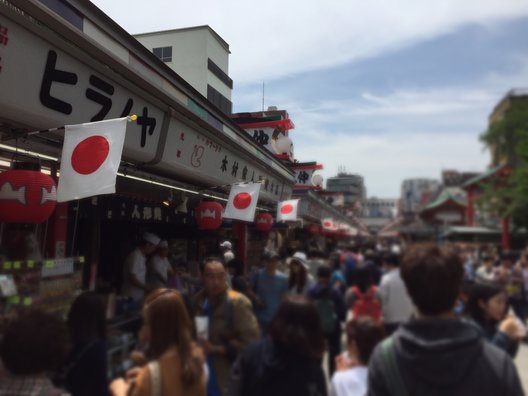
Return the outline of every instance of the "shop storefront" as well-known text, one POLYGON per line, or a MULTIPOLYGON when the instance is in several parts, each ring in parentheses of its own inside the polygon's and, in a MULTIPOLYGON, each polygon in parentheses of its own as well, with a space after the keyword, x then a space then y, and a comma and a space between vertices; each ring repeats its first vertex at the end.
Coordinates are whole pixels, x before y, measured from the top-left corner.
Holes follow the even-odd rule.
MULTIPOLYGON (((22 288, 18 269, 44 279, 44 272, 49 278, 55 301, 60 300, 63 312, 68 307, 74 291, 82 287, 104 287, 109 291, 118 290, 121 282, 123 260, 145 230, 169 239, 173 264, 192 274, 199 260, 216 249, 220 240, 229 239, 233 242, 237 256, 243 259, 267 243, 266 233, 259 234, 244 222, 225 220, 217 230, 199 230, 193 209, 202 201, 225 202, 230 186, 236 183, 262 183, 257 210, 263 212, 272 211, 277 202, 291 197, 294 174, 279 159, 259 146, 237 125, 92 4, 84 1, 52 2, 52 9, 38 1, 0 1, 0 171, 7 171, 14 162, 33 162, 57 181, 63 136, 62 126, 122 117, 137 113, 137 122, 128 122, 122 160, 117 179, 116 194, 99 196, 58 204, 47 221, 32 225, 1 222, 0 276, 14 275, 17 293, 2 301, 3 312, 20 305, 48 305, 36 289, 22 288), (35 257, 24 244, 28 238, 34 245, 35 257), (55 282, 60 276, 64 283, 55 282)), ((13 199, 12 195, 3 192, 1 199, 13 199)))

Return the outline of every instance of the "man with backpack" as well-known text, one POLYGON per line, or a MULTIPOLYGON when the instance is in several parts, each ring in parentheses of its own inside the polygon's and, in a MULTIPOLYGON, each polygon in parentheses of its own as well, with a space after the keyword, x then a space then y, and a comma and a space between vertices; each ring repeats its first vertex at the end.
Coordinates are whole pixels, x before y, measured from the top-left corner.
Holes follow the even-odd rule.
POLYGON ((524 395, 517 371, 511 358, 504 352, 483 339, 479 331, 471 324, 457 318, 454 309, 461 290, 464 274, 463 265, 458 255, 448 248, 440 248, 433 244, 426 244, 413 247, 404 257, 401 267, 401 274, 407 290, 416 309, 415 318, 399 327, 394 334, 377 346, 370 360, 368 374, 368 396, 396 396, 417 395, 438 396, 442 395, 457 396, 475 395, 484 396, 508 395, 513 396, 524 395))
POLYGON ((211 257, 205 259, 201 266, 203 289, 192 298, 192 307, 196 317, 207 323, 206 329, 197 329, 198 341, 206 354, 209 373, 209 378, 207 386, 209 396, 225 396, 232 365, 240 353, 252 342, 259 338, 259 329, 257 321, 254 315, 251 303, 243 294, 228 289, 226 280, 228 275, 224 264, 221 258, 211 257))
POLYGON ((346 320, 346 307, 341 293, 336 289, 331 286, 330 281, 332 270, 329 266, 320 266, 317 271, 317 282, 310 291, 309 295, 313 300, 320 317, 323 330, 328 347, 328 371, 330 376, 335 372, 335 358, 341 351, 341 323, 346 320))

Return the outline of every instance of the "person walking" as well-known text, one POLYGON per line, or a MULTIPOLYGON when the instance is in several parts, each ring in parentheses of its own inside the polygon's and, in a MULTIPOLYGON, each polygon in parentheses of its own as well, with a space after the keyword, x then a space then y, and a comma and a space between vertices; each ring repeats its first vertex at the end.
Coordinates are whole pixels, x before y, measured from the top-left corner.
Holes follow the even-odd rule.
POLYGON ((281 273, 278 273, 277 269, 279 261, 279 255, 275 252, 268 252, 263 259, 264 267, 255 273, 251 281, 251 284, 254 295, 255 313, 259 322, 262 336, 266 336, 270 324, 273 317, 277 311, 281 301, 286 295, 288 291, 288 278, 281 273))
POLYGON ((409 320, 414 310, 413 305, 407 291, 400 273, 399 265, 400 261, 399 256, 393 253, 386 253, 382 259, 384 274, 379 285, 378 296, 381 303, 382 315, 386 334, 390 335, 398 328, 400 324, 409 320))
POLYGON ((92 292, 84 292, 75 299, 68 314, 67 323, 72 343, 72 349, 61 374, 65 382, 65 388, 74 396, 108 395, 107 364, 106 325, 106 315, 105 302, 102 296, 92 292))
POLYGON ((379 298, 378 288, 372 281, 372 273, 369 268, 362 264, 356 271, 356 285, 351 287, 347 292, 345 298, 347 307, 349 308, 354 318, 365 316, 369 317, 375 321, 379 322, 381 318, 381 310, 379 298))
POLYGON ((514 359, 519 347, 519 343, 524 336, 523 326, 519 325, 515 316, 507 313, 507 302, 508 298, 503 288, 496 284, 491 282, 478 282, 471 287, 465 309, 465 316, 470 319, 472 324, 474 324, 485 339, 505 351, 514 359))
POLYGON ((477 282, 482 281, 480 282, 492 281, 495 275, 493 266, 494 262, 493 257, 489 255, 484 255, 482 258, 482 264, 477 268, 475 276, 477 282))
POLYGON ((403 260, 401 270, 402 277, 416 310, 415 319, 401 325, 395 333, 376 347, 369 364, 368 383, 368 396, 406 395, 451 396, 474 395, 487 396, 524 394, 516 368, 512 360, 505 352, 482 340, 481 334, 472 325, 457 318, 453 308, 460 293, 464 275, 464 269, 460 257, 453 251, 448 248, 440 248, 433 244, 411 246, 403 260))
POLYGON ((312 302, 303 296, 288 296, 281 304, 270 326, 269 336, 249 346, 234 365, 231 380, 228 396, 290 396, 295 395, 324 396, 328 393, 325 378, 321 365, 324 350, 324 338, 320 320, 317 311, 312 302))
POLYGON ((193 311, 197 317, 207 318, 208 326, 207 332, 203 333, 198 328, 198 340, 206 353, 209 371, 208 396, 224 396, 228 383, 232 364, 247 345, 259 338, 259 327, 249 299, 242 294, 227 288, 227 272, 221 258, 209 257, 202 264, 202 274, 203 290, 192 298, 193 311))
POLYGON ((314 285, 314 279, 310 273, 309 273, 306 254, 302 252, 296 252, 289 260, 289 269, 290 267, 288 282, 288 293, 295 295, 307 295, 309 291, 314 285))
POLYGON ((127 374, 127 380, 121 378, 113 381, 109 387, 113 396, 149 396, 153 395, 166 396, 178 395, 195 396, 206 396, 206 381, 203 352, 192 340, 192 326, 191 321, 180 293, 172 289, 157 289, 146 299, 143 311, 145 326, 145 335, 148 345, 147 354, 148 364, 143 367, 132 370, 127 374))
POLYGON ((317 272, 318 277, 317 282, 314 287, 310 290, 309 295, 313 300, 320 318, 327 347, 328 347, 328 370, 330 376, 335 370, 335 359, 341 351, 341 323, 346 320, 346 308, 343 297, 339 291, 331 286, 330 279, 331 279, 332 269, 327 266, 320 266, 317 272))
POLYGON ((354 318, 346 324, 347 346, 347 351, 336 359, 337 370, 332 377, 331 382, 331 389, 330 396, 361 396, 367 394, 368 371, 368 364, 373 351, 377 345, 384 337, 383 325, 367 317, 354 318))

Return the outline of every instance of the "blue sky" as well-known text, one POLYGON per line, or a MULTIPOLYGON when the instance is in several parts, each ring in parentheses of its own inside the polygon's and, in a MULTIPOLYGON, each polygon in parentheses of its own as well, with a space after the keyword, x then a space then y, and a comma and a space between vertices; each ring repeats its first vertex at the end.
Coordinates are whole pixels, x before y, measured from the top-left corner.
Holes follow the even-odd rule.
POLYGON ((262 81, 265 80, 265 104, 288 110, 297 128, 291 133, 297 159, 301 161, 317 160, 325 166, 323 175, 327 178, 337 173, 338 166, 344 166, 347 171, 364 175, 369 196, 398 197, 402 179, 414 177, 439 177, 442 169, 457 169, 463 171, 477 171, 486 169, 489 159, 477 137, 486 129, 487 117, 497 102, 512 88, 528 88, 528 4, 523 0, 446 0, 434 3, 415 0, 330 1, 306 0, 302 3, 270 0, 265 4, 244 0, 197 0, 192 3, 179 3, 167 0, 153 0, 147 3, 136 0, 97 0, 96 4, 131 33, 135 33, 208 24, 231 45, 230 74, 234 81, 233 101, 234 111, 257 111, 262 107, 262 81), (147 16, 138 20, 137 15, 147 16))

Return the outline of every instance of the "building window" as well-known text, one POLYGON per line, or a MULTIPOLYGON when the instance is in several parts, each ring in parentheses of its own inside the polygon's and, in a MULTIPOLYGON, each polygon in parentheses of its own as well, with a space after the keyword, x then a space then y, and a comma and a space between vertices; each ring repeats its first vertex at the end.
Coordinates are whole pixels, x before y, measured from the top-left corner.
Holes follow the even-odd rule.
POLYGON ((168 47, 163 47, 153 48, 153 53, 160 59, 164 62, 172 62, 172 47, 170 46, 168 47))
POLYGON ((230 116, 232 111, 232 103, 228 99, 215 89, 209 85, 207 86, 208 90, 207 99, 211 102, 217 107, 224 113, 230 116))

